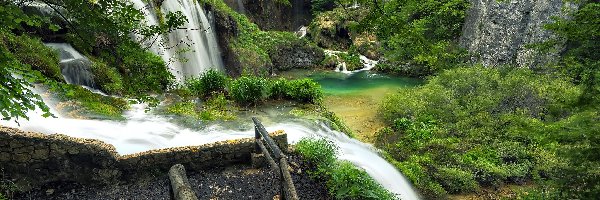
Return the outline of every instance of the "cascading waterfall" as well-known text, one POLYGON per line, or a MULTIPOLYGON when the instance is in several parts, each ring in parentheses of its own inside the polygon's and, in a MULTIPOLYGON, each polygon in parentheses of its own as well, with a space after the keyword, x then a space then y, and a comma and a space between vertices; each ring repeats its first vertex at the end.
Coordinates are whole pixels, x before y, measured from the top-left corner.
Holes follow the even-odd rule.
POLYGON ((324 50, 324 51, 326 55, 335 57, 338 61, 338 64, 336 69, 334 70, 337 72, 341 72, 347 74, 352 74, 357 72, 370 70, 375 67, 378 63, 380 61, 372 60, 363 55, 359 55, 360 61, 363 65, 364 67, 361 69, 356 70, 352 71, 347 70, 347 66, 345 62, 337 55, 345 52, 338 51, 332 50, 324 50))
MULTIPOLYGON (((166 38, 159 36, 155 38, 145 41, 146 45, 151 46, 151 50, 162 57, 169 66, 171 72, 179 82, 187 77, 196 76, 209 69, 224 70, 224 66, 220 56, 220 51, 218 46, 213 14, 205 11, 196 0, 181 0, 179 1, 164 1, 160 9, 162 13, 176 12, 179 11, 187 18, 188 22, 184 24, 182 28, 169 33, 166 38)), ((158 25, 157 15, 151 5, 147 5, 143 0, 131 0, 136 8, 142 10, 146 16, 146 25, 158 25)), ((142 36, 133 36, 139 39, 142 36)))
POLYGON ((82 55, 74 49, 71 45, 64 43, 46 43, 45 45, 54 49, 59 53, 60 58, 60 62, 61 72, 67 83, 71 84, 75 84, 85 86, 92 88, 97 89, 96 85, 94 81, 94 76, 91 70, 91 61, 82 55))

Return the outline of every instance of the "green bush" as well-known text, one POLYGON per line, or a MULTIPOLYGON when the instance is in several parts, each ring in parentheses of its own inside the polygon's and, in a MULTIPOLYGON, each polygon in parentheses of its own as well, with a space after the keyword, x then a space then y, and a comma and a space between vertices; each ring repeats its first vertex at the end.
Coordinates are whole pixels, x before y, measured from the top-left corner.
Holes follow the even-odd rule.
POLYGON ((396 199, 396 196, 385 189, 368 175, 364 170, 358 168, 349 162, 345 161, 338 161, 336 154, 338 147, 330 141, 323 139, 302 138, 296 145, 296 151, 311 164, 313 171, 310 172, 314 178, 321 178, 326 180, 328 190, 330 194, 337 199, 392 199, 396 199))
POLYGON ((0 43, 4 43, 17 59, 22 63, 31 66, 31 69, 39 71, 45 76, 49 78, 63 83, 64 81, 59 64, 59 56, 57 52, 51 48, 44 45, 39 38, 35 38, 25 35, 18 36, 11 34, 8 34, 0 36, 0 43))
POLYGON ((446 167, 438 169, 436 176, 440 183, 448 192, 452 194, 461 193, 469 193, 477 191, 479 187, 478 182, 474 178, 473 174, 469 172, 456 168, 447 168, 446 167))
POLYGON ((306 78, 304 79, 293 80, 289 82, 287 96, 293 100, 306 103, 319 103, 323 96, 321 88, 319 84, 315 82, 311 79, 306 78))
MULTIPOLYGON (((148 92, 157 92, 159 93, 167 89, 174 82, 174 76, 170 73, 161 57, 143 49, 139 45, 132 42, 119 44, 118 54, 123 56, 121 62, 114 62, 120 64, 121 70, 125 72, 124 76, 127 83, 125 87, 129 95, 136 95, 148 92)), ((107 56, 102 57, 106 58, 107 56)))
POLYGON ((90 58, 92 65, 91 69, 94 75, 94 81, 100 88, 100 89, 108 94, 122 94, 124 90, 123 80, 121 75, 116 68, 111 67, 102 61, 98 59, 90 58))
POLYGON ((227 84, 227 79, 226 75, 220 72, 211 69, 211 70, 204 72, 200 77, 196 78, 187 79, 185 84, 189 88, 191 92, 203 98, 207 98, 211 97, 215 93, 220 93, 224 92, 227 84))
POLYGON ((330 141, 323 139, 318 139, 306 138, 300 140, 296 145, 296 151, 302 155, 304 159, 308 160, 313 166, 318 167, 328 167, 334 163, 337 159, 336 154, 338 150, 336 146, 330 141))
POLYGON ((230 88, 230 94, 233 98, 238 104, 255 104, 260 101, 264 100, 267 95, 267 81, 263 78, 251 76, 243 76, 233 81, 232 82, 230 88))
POLYGON ((287 98, 287 92, 289 89, 288 79, 281 78, 280 79, 268 81, 270 82, 269 89, 269 98, 272 99, 282 99, 287 98))
POLYGON ((333 196, 337 199, 343 199, 364 200, 368 199, 379 200, 385 200, 396 199, 395 195, 385 189, 368 175, 364 170, 358 168, 348 161, 341 161, 336 163, 330 173, 330 178, 327 182, 327 186, 330 193, 333 196))
POLYGON ((506 68, 487 68, 475 66, 448 70, 430 79, 426 85, 416 88, 400 90, 397 94, 389 95, 381 105, 380 112, 390 127, 378 133, 375 145, 390 154, 391 159, 401 161, 403 168, 396 165, 427 198, 440 198, 446 191, 450 193, 474 192, 478 187, 498 187, 506 183, 522 184, 534 177, 543 177, 555 171, 557 166, 543 166, 547 164, 556 164, 560 161, 541 161, 541 157, 553 159, 546 145, 544 130, 548 124, 556 123, 577 110, 573 109, 581 93, 581 89, 565 80, 549 74, 536 74, 528 69, 506 68))

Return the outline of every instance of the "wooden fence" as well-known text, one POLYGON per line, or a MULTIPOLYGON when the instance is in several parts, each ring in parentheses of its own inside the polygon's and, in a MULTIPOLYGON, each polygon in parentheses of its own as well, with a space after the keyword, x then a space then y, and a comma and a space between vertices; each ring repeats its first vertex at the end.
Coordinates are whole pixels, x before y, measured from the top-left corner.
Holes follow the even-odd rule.
POLYGON ((280 150, 278 146, 270 136, 264 127, 259 120, 255 117, 252 118, 255 128, 256 151, 262 153, 269 164, 271 169, 277 174, 281 182, 282 188, 282 196, 287 200, 297 200, 299 199, 288 168, 287 156, 280 150))

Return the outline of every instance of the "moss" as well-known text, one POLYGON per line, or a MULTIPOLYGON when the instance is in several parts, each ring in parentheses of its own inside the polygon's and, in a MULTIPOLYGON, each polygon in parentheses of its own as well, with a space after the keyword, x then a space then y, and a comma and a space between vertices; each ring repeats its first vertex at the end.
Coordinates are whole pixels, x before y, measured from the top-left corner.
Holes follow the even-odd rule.
POLYGON ((223 1, 215 0, 207 0, 202 2, 212 6, 216 11, 221 13, 225 16, 229 16, 237 23, 237 36, 230 42, 229 46, 239 59, 243 69, 247 72, 257 74, 267 72, 263 67, 271 66, 272 62, 268 52, 276 51, 277 45, 291 44, 291 42, 301 40, 292 33, 291 32, 273 31, 261 31, 257 25, 253 23, 245 16, 236 12, 226 5, 223 1))
POLYGON ((118 73, 117 69, 109 66, 101 60, 90 57, 90 59, 92 62, 92 66, 91 68, 94 75, 94 80, 96 84, 100 87, 100 89, 108 94, 122 94, 124 89, 123 82, 121 74, 118 73))
POLYGON ((0 42, 7 46, 9 49, 21 63, 29 65, 34 70, 40 71, 45 76, 49 78, 63 83, 64 81, 59 64, 59 54, 51 48, 44 45, 40 39, 31 37, 27 35, 16 36, 12 34, 0 35, 0 42))
POLYGON ((82 113, 91 118, 112 119, 120 120, 124 119, 122 114, 125 110, 129 109, 129 105, 127 101, 123 99, 97 94, 90 91, 77 85, 61 84, 61 87, 54 87, 51 89, 58 94, 58 97, 64 101, 73 103, 73 109, 82 113))
POLYGON ((166 107, 166 113, 181 116, 194 118, 199 119, 200 117, 197 110, 196 105, 194 102, 189 102, 185 101, 187 102, 180 102, 170 105, 166 107))

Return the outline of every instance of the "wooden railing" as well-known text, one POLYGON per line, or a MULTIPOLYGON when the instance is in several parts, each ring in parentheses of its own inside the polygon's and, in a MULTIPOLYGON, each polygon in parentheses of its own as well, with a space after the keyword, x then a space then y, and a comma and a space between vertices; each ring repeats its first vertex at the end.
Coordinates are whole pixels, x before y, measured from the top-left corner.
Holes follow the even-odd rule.
POLYGON ((264 127, 259 120, 255 117, 252 118, 255 128, 256 152, 262 152, 266 160, 269 164, 271 169, 277 174, 281 182, 282 188, 282 196, 287 200, 297 200, 299 199, 288 168, 287 156, 285 156, 278 146, 270 136, 264 127))

